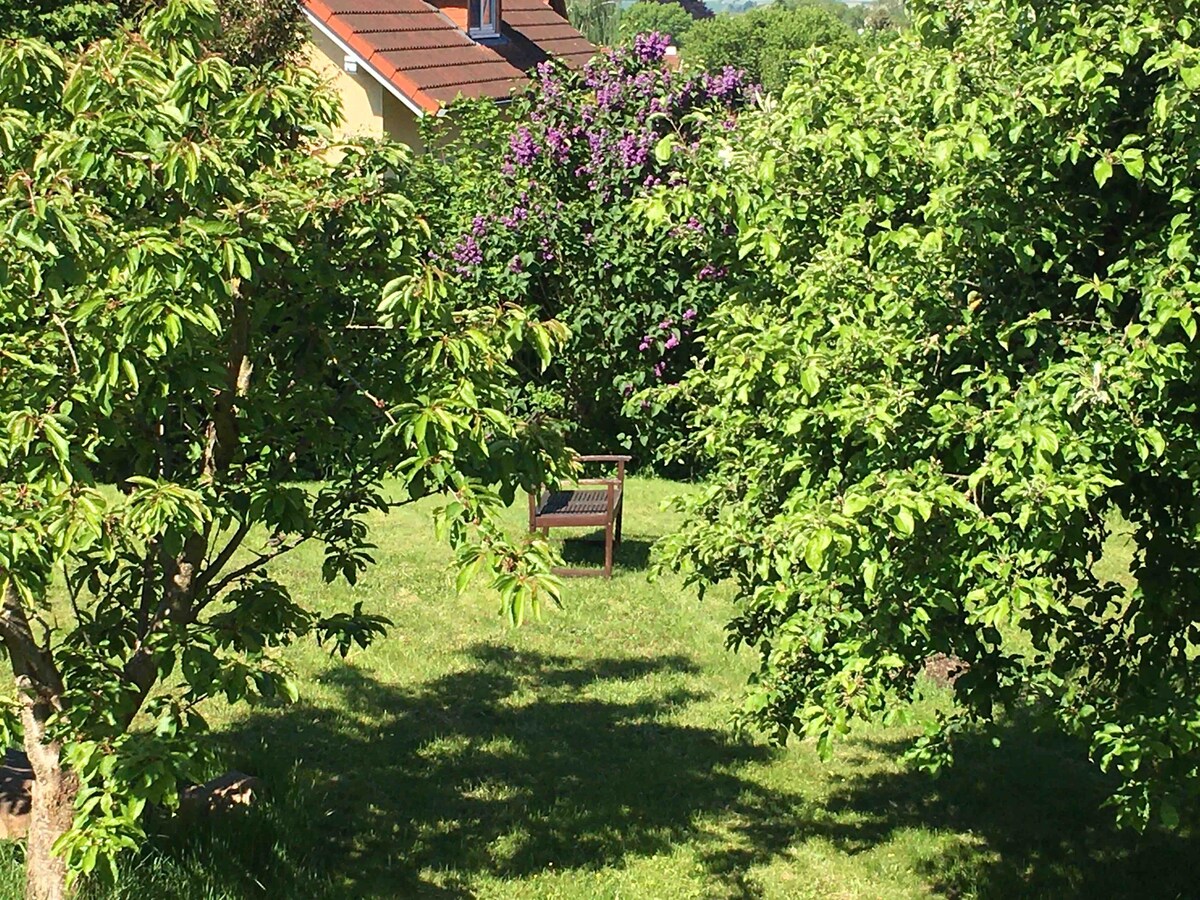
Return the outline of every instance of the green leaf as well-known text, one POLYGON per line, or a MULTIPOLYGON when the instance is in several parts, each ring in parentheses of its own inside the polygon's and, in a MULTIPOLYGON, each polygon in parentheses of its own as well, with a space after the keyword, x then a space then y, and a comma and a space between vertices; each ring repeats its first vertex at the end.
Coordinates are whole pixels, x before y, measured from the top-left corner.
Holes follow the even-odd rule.
POLYGON ((833 532, 827 528, 821 528, 816 531, 807 542, 805 552, 805 562, 812 571, 821 571, 825 553, 833 541, 833 532))
POLYGON ((466 589, 479 568, 483 560, 483 555, 477 555, 469 561, 461 566, 457 575, 455 584, 456 594, 460 596, 464 594, 466 589))
POLYGON ((1172 830, 1178 828, 1180 821, 1180 816, 1177 808, 1174 803, 1169 800, 1165 799, 1160 802, 1159 812, 1160 820, 1165 828, 1172 830))
POLYGON ((976 158, 982 160, 986 159, 990 151, 991 147, 990 142, 986 134, 982 132, 972 132, 969 139, 970 145, 973 153, 976 158))
POLYGON ((781 250, 781 244, 778 238, 770 231, 763 231, 760 237, 760 244, 764 253, 769 260, 774 260, 778 258, 781 250))
POLYGON ((810 364, 802 372, 800 378, 801 388, 810 396, 814 396, 819 392, 821 385, 819 370, 816 365, 810 364))
POLYGON ((878 571, 878 564, 874 559, 869 559, 863 562, 862 570, 862 574, 866 588, 873 591, 878 571))
POLYGON ((667 165, 670 161, 675 140, 675 136, 670 134, 661 138, 655 145, 654 153, 656 161, 661 165, 667 165))

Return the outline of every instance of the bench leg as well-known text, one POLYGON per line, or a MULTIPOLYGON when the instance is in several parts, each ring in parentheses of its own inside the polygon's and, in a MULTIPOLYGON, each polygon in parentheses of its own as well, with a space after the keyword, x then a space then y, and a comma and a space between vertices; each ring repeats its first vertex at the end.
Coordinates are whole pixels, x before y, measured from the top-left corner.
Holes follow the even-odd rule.
POLYGON ((614 525, 612 519, 605 525, 605 563, 604 574, 607 579, 611 579, 613 571, 613 559, 614 525))
POLYGON ((623 517, 623 497, 622 502, 618 507, 616 514, 616 521, 615 544, 620 545, 622 539, 623 517))

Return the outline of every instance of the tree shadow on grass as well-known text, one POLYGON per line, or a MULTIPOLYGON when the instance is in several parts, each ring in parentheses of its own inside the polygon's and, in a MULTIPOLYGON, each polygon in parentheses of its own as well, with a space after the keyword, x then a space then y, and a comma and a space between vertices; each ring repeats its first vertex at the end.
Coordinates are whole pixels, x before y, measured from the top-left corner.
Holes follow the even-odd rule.
MULTIPOLYGON (((566 537, 563 541, 561 551, 564 562, 569 566, 576 566, 602 568, 604 564, 604 554, 603 531, 591 535, 566 537)), ((643 571, 649 568, 652 540, 626 537, 614 547, 614 570, 643 571)))
POLYGON ((695 834, 697 815, 738 810, 751 815, 761 790, 736 773, 748 763, 768 759, 770 749, 733 740, 725 730, 677 724, 667 719, 680 708, 704 697, 694 689, 698 669, 681 655, 581 660, 481 643, 468 649, 468 667, 409 689, 383 684, 350 665, 332 668, 318 680, 339 693, 335 706, 300 705, 255 717, 228 737, 227 760, 273 785, 271 801, 219 838, 214 834, 166 835, 158 843, 167 853, 234 854, 239 860, 223 889, 231 896, 263 895, 247 882, 228 887, 237 870, 249 870, 269 892, 347 897, 470 896, 469 876, 521 877, 548 870, 595 869, 662 852, 695 834), (287 881, 293 865, 304 868, 309 882, 300 887, 287 881))
POLYGON ((735 883, 751 865, 770 862, 777 848, 806 835, 820 836, 851 857, 879 847, 913 831, 953 836, 946 846, 914 866, 935 895, 953 898, 1200 898, 1200 836, 1151 829, 1142 834, 1115 828, 1112 811, 1102 806, 1113 785, 1088 762, 1083 745, 1058 733, 1041 733, 1029 720, 1012 722, 1002 730, 999 748, 983 735, 965 735, 956 744, 956 764, 935 776, 911 769, 883 770, 868 761, 872 753, 898 758, 910 747, 906 741, 864 741, 841 752, 865 758, 863 767, 851 766, 852 775, 825 801, 821 825, 796 823, 785 809, 763 808, 763 815, 739 826, 734 840, 710 849, 704 860, 709 871, 735 883))
POLYGON ((184 872, 187 887, 171 897, 468 897, 476 877, 517 878, 547 871, 614 867, 688 843, 695 848, 715 898, 753 898, 765 893, 752 868, 785 859, 790 849, 812 838, 851 856, 889 843, 914 830, 948 836, 937 848, 910 855, 920 875, 935 893, 950 897, 1195 897, 1196 842, 1162 835, 1142 837, 1113 831, 1110 814, 1098 808, 1105 786, 1074 751, 1014 723, 1000 751, 967 738, 957 767, 940 779, 880 765, 878 754, 899 755, 902 745, 850 743, 841 751, 864 759, 816 811, 803 783, 781 791, 750 779, 751 766, 771 760, 769 748, 733 740, 725 730, 679 724, 672 713, 703 698, 695 665, 679 655, 583 660, 481 643, 468 650, 465 668, 411 687, 388 685, 349 665, 332 668, 320 680, 339 695, 335 706, 300 705, 255 717, 228 735, 228 762, 263 776, 272 791, 270 802, 242 818, 188 831, 168 826, 140 865, 166 871, 159 883, 147 872, 129 882, 142 899, 184 872))

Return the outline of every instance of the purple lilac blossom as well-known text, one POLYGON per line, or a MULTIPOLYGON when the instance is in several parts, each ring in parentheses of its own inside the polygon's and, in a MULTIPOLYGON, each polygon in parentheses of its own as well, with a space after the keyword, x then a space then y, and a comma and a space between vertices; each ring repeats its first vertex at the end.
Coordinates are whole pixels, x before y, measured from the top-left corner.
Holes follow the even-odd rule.
POLYGON ((697 316, 697 311, 693 308, 689 308, 684 312, 682 317, 684 321, 690 321, 694 320, 697 316))
POLYGON ((665 343, 665 349, 669 350, 679 346, 680 342, 678 337, 674 335, 670 336, 665 343))
POLYGON ((546 145, 552 156, 554 161, 561 164, 567 160, 569 152, 569 143, 565 134, 559 128, 551 127, 546 130, 546 145))
POLYGON ((501 223, 511 230, 515 229, 519 226, 521 222, 526 220, 529 216, 528 210, 519 204, 514 206, 512 211, 509 215, 500 217, 501 223))
POLYGON ((744 86, 744 72, 732 66, 726 66, 719 75, 705 75, 703 82, 703 89, 711 99, 727 102, 735 98, 744 86))
POLYGON ((603 85, 596 90, 596 101, 597 105, 600 109, 609 110, 616 109, 621 105, 622 97, 622 86, 618 83, 603 85))
POLYGON ((473 235, 464 235, 452 251, 452 258, 463 266, 477 266, 483 263, 483 255, 473 235))
POLYGON ((636 58, 643 63, 651 63, 660 61, 665 57, 667 48, 670 44, 669 36, 655 32, 637 35, 634 40, 633 51, 636 58))
POLYGON ((627 169, 640 168, 645 162, 649 154, 650 144, 653 139, 654 135, 648 132, 636 133, 631 132, 624 135, 618 140, 616 149, 618 157, 622 166, 627 169))
POLYGON ((522 126, 510 136, 510 148, 514 162, 522 166, 529 166, 536 159, 539 149, 529 128, 522 126))

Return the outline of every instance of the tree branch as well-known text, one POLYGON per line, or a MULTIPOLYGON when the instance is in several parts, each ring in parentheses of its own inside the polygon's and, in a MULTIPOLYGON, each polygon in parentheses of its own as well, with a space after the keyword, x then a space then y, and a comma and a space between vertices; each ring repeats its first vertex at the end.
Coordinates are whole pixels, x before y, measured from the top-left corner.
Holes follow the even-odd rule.
MULTIPOLYGON (((193 531, 185 540, 179 556, 165 559, 161 601, 153 616, 145 626, 143 635, 124 666, 123 678, 137 689, 130 708, 122 713, 127 726, 144 702, 158 675, 158 667, 146 639, 168 621, 185 625, 194 620, 197 611, 195 602, 203 587, 204 562, 212 537, 211 524, 202 531, 193 531)), ((247 393, 253 366, 249 359, 250 321, 248 306, 241 297, 236 282, 232 290, 233 314, 229 332, 225 384, 217 394, 207 429, 207 436, 200 472, 201 481, 211 483, 226 473, 234 461, 239 441, 237 400, 247 393)), ((222 549, 220 557, 228 550, 231 557, 236 545, 222 549)))
POLYGON ((272 560, 295 549, 312 538, 312 533, 300 537, 286 544, 267 554, 256 554, 255 560, 232 571, 222 578, 208 589, 209 600, 215 597, 223 590, 236 580, 245 576, 266 564, 272 560))
POLYGON ((0 636, 8 652, 14 674, 19 684, 23 682, 39 697, 57 707, 63 688, 62 678, 48 649, 38 643, 33 633, 23 601, 9 573, 0 567, 0 578, 3 582, 3 600, 0 609, 0 636))
POLYGON ((79 376, 81 369, 72 341, 64 323, 58 315, 53 315, 52 318, 62 334, 64 338, 71 361, 74 375, 79 376))
POLYGON ((250 523, 248 520, 240 523, 234 534, 222 549, 205 567, 196 580, 194 592, 196 596, 200 595, 227 564, 242 544, 250 529, 250 523))
POLYGON ((253 366, 249 358, 250 325, 248 307, 235 290, 233 299, 234 313, 230 328, 225 387, 217 394, 208 428, 208 437, 201 473, 202 481, 212 481, 227 471, 235 456, 239 437, 236 407, 238 399, 247 393, 253 366))

